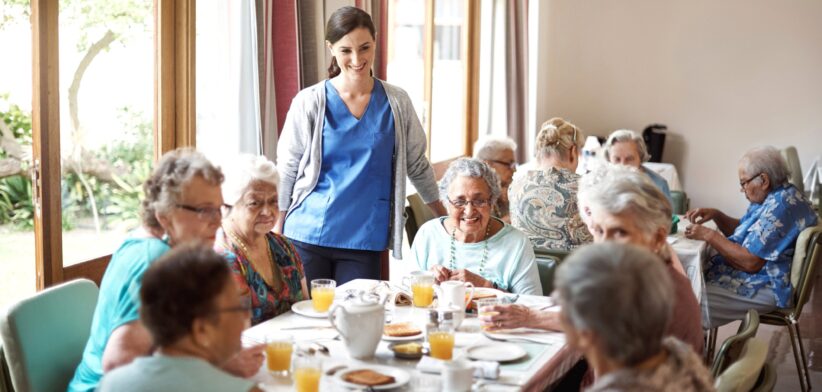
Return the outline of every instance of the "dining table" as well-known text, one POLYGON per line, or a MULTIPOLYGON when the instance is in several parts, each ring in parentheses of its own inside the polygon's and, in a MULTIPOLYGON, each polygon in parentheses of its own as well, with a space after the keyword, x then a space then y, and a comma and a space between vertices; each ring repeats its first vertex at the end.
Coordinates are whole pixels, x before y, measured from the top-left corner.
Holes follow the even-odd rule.
MULTIPOLYGON (((703 270, 705 263, 711 255, 712 250, 705 241, 686 238, 684 233, 687 226, 691 224, 683 215, 678 215, 679 219, 676 232, 668 235, 667 240, 680 262, 690 282, 697 300, 699 302, 703 319, 708 318, 708 307, 703 270)), ((715 230, 717 229, 716 224, 712 221, 703 223, 703 226, 715 230)))
MULTIPOLYGON (((401 391, 440 391, 443 387, 441 374, 424 372, 417 367, 419 360, 399 359, 389 349, 389 342, 381 339, 373 358, 361 360, 351 358, 344 341, 327 317, 309 317, 294 312, 292 306, 292 310, 245 330, 243 334, 243 342, 245 346, 263 343, 272 338, 290 337, 294 342, 295 352, 313 352, 322 359, 321 391, 370 391, 370 388, 351 389, 341 382, 340 373, 349 368, 375 366, 391 367, 408 374, 408 382, 391 389, 401 391)), ((453 358, 470 361, 469 352, 477 347, 499 344, 501 340, 522 348, 526 354, 522 358, 509 362, 498 362, 499 377, 489 379, 478 377, 473 378, 473 390, 502 391, 541 391, 560 381, 582 357, 581 353, 567 346, 564 334, 556 332, 522 330, 489 332, 483 330, 477 317, 469 312, 456 331, 453 358)), ((341 304, 358 293, 374 292, 378 288, 389 287, 393 294, 406 290, 400 285, 392 282, 363 279, 355 279, 335 288, 335 305, 341 304)), ((385 304, 385 323, 409 322, 423 330, 428 318, 429 309, 395 305, 392 300, 385 304)), ((272 374, 264 364, 253 378, 265 391, 289 391, 294 389, 292 377, 272 374)), ((549 296, 517 295, 499 292, 499 298, 544 311, 558 311, 558 308, 549 296)))

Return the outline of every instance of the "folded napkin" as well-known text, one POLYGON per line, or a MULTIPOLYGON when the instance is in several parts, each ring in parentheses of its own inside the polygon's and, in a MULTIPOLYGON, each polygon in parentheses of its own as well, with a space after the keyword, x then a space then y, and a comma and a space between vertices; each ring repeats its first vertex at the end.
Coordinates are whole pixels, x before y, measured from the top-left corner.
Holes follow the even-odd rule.
MULTIPOLYGON (((498 362, 490 361, 470 361, 469 364, 474 370, 473 376, 477 378, 482 378, 495 380, 495 379, 499 378, 500 370, 500 365, 498 362)), ((428 356, 423 356, 416 366, 417 370, 427 373, 441 374, 445 361, 428 356)))
POLYGON ((393 298, 394 304, 398 306, 408 306, 412 305, 412 297, 410 293, 404 291, 397 287, 392 285, 388 282, 382 281, 373 286, 368 292, 376 294, 383 298, 393 298))

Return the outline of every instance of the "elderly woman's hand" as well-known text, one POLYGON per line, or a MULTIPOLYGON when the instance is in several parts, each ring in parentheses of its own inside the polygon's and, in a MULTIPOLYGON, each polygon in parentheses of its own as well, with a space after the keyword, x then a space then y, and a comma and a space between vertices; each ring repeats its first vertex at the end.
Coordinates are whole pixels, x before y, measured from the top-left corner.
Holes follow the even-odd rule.
POLYGON ((438 284, 444 281, 449 280, 451 275, 452 275, 452 271, 445 267, 439 264, 435 264, 428 269, 434 274, 435 283, 438 284))
POLYGON ((685 217, 687 219, 691 222, 695 224, 701 224, 715 219, 719 215, 719 211, 717 209, 709 208, 696 208, 698 209, 693 209, 686 212, 685 217))
POLYGON ((482 316, 478 317, 483 326, 490 327, 494 329, 508 329, 524 327, 530 327, 534 319, 534 315, 532 310, 524 306, 515 304, 508 304, 506 305, 499 305, 487 306, 480 309, 482 316))
POLYGON ((709 236, 715 231, 707 228, 700 224, 693 224, 687 226, 684 233, 686 238, 698 240, 707 241, 709 236))
POLYGON ((478 275, 466 269, 461 269, 452 271, 448 280, 454 280, 459 281, 468 282, 472 283, 475 287, 492 287, 492 283, 478 275))
POLYGON ((263 352, 266 346, 265 344, 260 344, 243 349, 228 360, 220 367, 227 372, 239 377, 247 378, 255 375, 263 364, 264 357, 263 352))

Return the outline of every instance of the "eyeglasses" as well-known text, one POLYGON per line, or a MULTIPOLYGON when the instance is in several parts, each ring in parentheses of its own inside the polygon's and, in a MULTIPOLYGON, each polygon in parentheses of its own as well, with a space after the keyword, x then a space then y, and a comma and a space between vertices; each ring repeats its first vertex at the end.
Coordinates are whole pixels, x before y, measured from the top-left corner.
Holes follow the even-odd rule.
POLYGON ((219 308, 212 310, 212 313, 233 312, 238 312, 245 313, 250 312, 252 308, 251 299, 250 297, 241 297, 241 304, 236 306, 229 307, 223 308, 219 308))
POLYGON ((196 207, 188 205, 182 204, 176 204, 175 207, 188 211, 192 212, 196 214, 198 219, 204 221, 208 221, 221 220, 223 216, 223 209, 224 205, 220 207, 196 207))
POLYGON ((740 189, 744 191, 747 184, 757 178, 763 174, 764 173, 759 173, 755 175, 746 180, 740 181, 740 189))
POLYGON ((447 199, 452 206, 459 208, 463 208, 469 204, 470 204, 475 208, 480 208, 488 206, 492 203, 490 199, 485 199, 469 200, 459 199, 455 201, 450 199, 447 199))
POLYGON ((487 161, 492 162, 506 167, 512 170, 513 170, 517 167, 517 163, 514 161, 509 162, 497 160, 489 160, 487 161))

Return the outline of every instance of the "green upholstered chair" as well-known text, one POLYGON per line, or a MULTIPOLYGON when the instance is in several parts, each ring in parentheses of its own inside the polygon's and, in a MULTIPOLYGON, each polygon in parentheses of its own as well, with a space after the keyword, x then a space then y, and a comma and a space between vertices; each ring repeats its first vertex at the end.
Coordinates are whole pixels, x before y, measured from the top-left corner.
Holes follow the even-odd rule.
POLYGON ((788 146, 780 151, 787 165, 789 176, 788 181, 798 189, 800 193, 804 193, 805 189, 804 188, 803 174, 800 163, 797 150, 794 146, 788 146))
POLYGON ((811 382, 808 370, 808 363, 801 337, 799 326, 799 319, 803 307, 808 301, 814 281, 814 272, 816 267, 822 259, 822 225, 807 228, 801 232, 797 240, 791 271, 791 283, 793 290, 793 306, 760 315, 760 319, 763 324, 776 325, 782 325, 788 328, 791 340, 794 356, 802 390, 807 392, 811 387, 811 382))
POLYGON ((715 385, 718 392, 726 392, 751 391, 757 388, 764 389, 768 388, 765 384, 775 381, 769 371, 773 369, 766 369, 766 362, 768 351, 768 343, 762 340, 753 338, 746 341, 738 358, 717 377, 715 385))
POLYGON ((775 366, 771 363, 766 362, 761 371, 759 377, 754 386, 751 390, 751 392, 770 392, 774 390, 777 378, 777 374, 775 366))
POLYGON ((429 206, 425 204, 419 195, 417 193, 406 196, 409 204, 405 209, 407 216, 405 227, 408 238, 409 244, 412 244, 415 236, 419 228, 420 227, 429 220, 434 219, 436 216, 429 206))
POLYGON ((723 343, 716 355, 711 368, 713 378, 716 378, 724 371, 728 368, 728 366, 739 358, 745 344, 756 335, 760 323, 759 318, 759 313, 755 310, 749 310, 738 329, 737 334, 728 337, 723 343))
POLYGON ((541 284, 543 292, 543 295, 549 296, 553 290, 553 286, 556 269, 570 252, 566 251, 543 249, 539 249, 535 248, 534 250, 541 284))
POLYGON ((672 206, 673 210, 673 214, 679 215, 683 215, 688 210, 689 206, 689 201, 687 195, 684 191, 671 191, 670 194, 673 204, 672 206))
POLYGON ((8 366, 6 362, 5 356, 2 345, 2 341, 0 341, 0 392, 12 392, 13 390, 11 385, 11 381, 9 375, 8 366))
POLYGON ((98 289, 94 282, 83 278, 58 285, 45 290, 12 306, 0 321, 0 334, 9 370, 11 382, 15 391, 65 391, 79 363, 90 332, 91 323, 98 296, 98 289))

